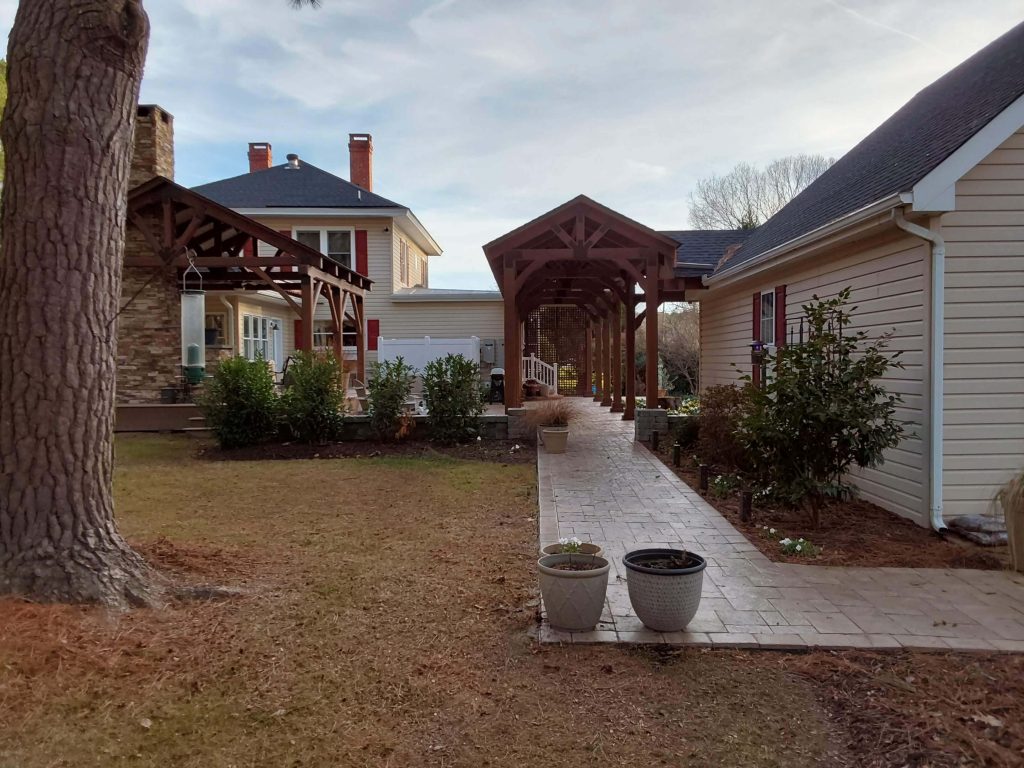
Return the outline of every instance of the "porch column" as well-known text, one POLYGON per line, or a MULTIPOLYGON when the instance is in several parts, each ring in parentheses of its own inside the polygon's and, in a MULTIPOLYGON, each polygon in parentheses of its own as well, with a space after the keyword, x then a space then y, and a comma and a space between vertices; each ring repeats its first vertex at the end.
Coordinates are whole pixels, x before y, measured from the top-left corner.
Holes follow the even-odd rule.
POLYGON ((506 256, 503 275, 504 321, 505 349, 505 408, 521 407, 522 402, 521 361, 522 351, 519 339, 519 321, 517 300, 515 287, 516 272, 514 263, 506 256))
POLYGON ((604 365, 605 361, 604 346, 605 339, 604 324, 604 318, 600 317, 595 324, 595 381, 596 387, 593 399, 596 402, 601 402, 603 398, 603 392, 605 384, 604 379, 604 365))
POLYGON ((614 378, 613 371, 613 353, 612 346, 614 319, 614 313, 610 309, 605 318, 603 327, 604 335, 602 352, 603 354, 604 382, 601 405, 607 407, 612 406, 612 395, 614 378))
POLYGON ((621 302, 616 302, 612 316, 612 369, 611 373, 612 399, 611 412, 616 413, 623 412, 622 393, 622 350, 621 346, 622 336, 622 306, 621 302))
POLYGON ((301 327, 296 339, 296 347, 300 350, 309 351, 313 350, 315 304, 315 292, 312 278, 304 281, 301 286, 302 311, 301 316, 301 327))
POLYGON ((633 420, 635 416, 636 376, 636 350, 635 346, 636 322, 636 297, 634 284, 630 281, 627 286, 627 301, 625 307, 625 343, 626 395, 623 420, 633 420))
POLYGON ((646 323, 646 373, 645 378, 647 395, 646 400, 646 408, 658 408, 658 310, 660 303, 660 286, 658 260, 656 256, 649 261, 645 283, 646 323))

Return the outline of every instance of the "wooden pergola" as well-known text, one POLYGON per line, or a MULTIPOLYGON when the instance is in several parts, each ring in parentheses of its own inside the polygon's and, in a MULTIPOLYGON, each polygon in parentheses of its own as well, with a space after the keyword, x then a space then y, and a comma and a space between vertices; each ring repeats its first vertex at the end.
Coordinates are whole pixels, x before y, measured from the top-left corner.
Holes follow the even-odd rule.
POLYGON ((155 275, 173 271, 178 279, 189 264, 189 255, 202 276, 204 289, 214 291, 273 291, 281 296, 301 320, 296 342, 297 349, 310 350, 314 348, 314 312, 320 298, 325 298, 331 313, 334 352, 339 361, 343 360, 343 331, 346 321, 355 327, 357 338, 357 378, 365 380, 365 344, 364 297, 371 285, 371 280, 292 238, 158 175, 129 192, 127 215, 129 224, 139 231, 152 250, 152 256, 126 256, 125 267, 153 268, 155 275), (273 256, 258 256, 261 241, 274 250, 273 256))
POLYGON ((677 242, 581 195, 485 245, 484 251, 504 299, 505 364, 505 404, 507 408, 522 406, 522 322, 529 312, 543 305, 569 305, 581 308, 590 319, 587 335, 589 369, 586 375, 595 382, 599 401, 627 419, 634 419, 636 390, 635 337, 639 325, 647 318, 645 380, 656 395, 658 376, 658 308, 663 301, 684 301, 686 288, 699 288, 699 280, 674 276, 677 242), (626 403, 622 403, 624 357, 626 403))

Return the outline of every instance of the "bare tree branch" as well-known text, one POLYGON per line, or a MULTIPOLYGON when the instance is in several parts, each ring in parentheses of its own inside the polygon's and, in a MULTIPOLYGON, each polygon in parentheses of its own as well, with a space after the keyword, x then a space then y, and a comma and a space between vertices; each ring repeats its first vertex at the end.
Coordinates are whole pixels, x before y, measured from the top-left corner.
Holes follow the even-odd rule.
POLYGON ((795 155, 777 159, 762 169, 747 163, 740 163, 727 174, 698 180, 695 191, 690 195, 690 225, 700 229, 749 229, 760 225, 777 212, 833 164, 836 160, 819 155, 795 155))

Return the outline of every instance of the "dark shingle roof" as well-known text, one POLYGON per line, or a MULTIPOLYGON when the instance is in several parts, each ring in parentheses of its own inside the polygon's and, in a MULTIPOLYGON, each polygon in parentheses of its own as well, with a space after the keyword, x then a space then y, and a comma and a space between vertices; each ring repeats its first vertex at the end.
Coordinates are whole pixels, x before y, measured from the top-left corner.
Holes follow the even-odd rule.
POLYGON ((1021 23, 917 94, 909 102, 851 150, 756 231, 723 268, 739 264, 878 201, 910 189, 1024 93, 1024 23, 1021 23))
POLYGON ((700 276, 711 272, 729 247, 741 244, 750 236, 753 230, 683 230, 681 231, 664 231, 660 233, 676 241, 679 245, 676 251, 676 263, 675 272, 677 276, 700 276), (688 266, 694 264, 701 265, 700 267, 688 266))
POLYGON ((195 187, 195 191, 229 208, 256 208, 279 207, 310 208, 375 208, 382 207, 405 208, 399 204, 372 193, 306 162, 299 160, 299 168, 289 168, 287 163, 252 173, 245 174, 195 187))

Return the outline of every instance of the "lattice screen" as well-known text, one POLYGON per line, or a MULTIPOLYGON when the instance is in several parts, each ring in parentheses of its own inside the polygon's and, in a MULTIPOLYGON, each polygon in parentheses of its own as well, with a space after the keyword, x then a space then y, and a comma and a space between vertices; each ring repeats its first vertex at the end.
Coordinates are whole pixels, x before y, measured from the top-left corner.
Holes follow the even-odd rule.
POLYGON ((531 312, 525 321, 525 355, 534 354, 545 362, 559 364, 559 393, 564 394, 589 394, 588 382, 584 381, 587 317, 583 310, 575 306, 551 305, 541 307, 531 312))

